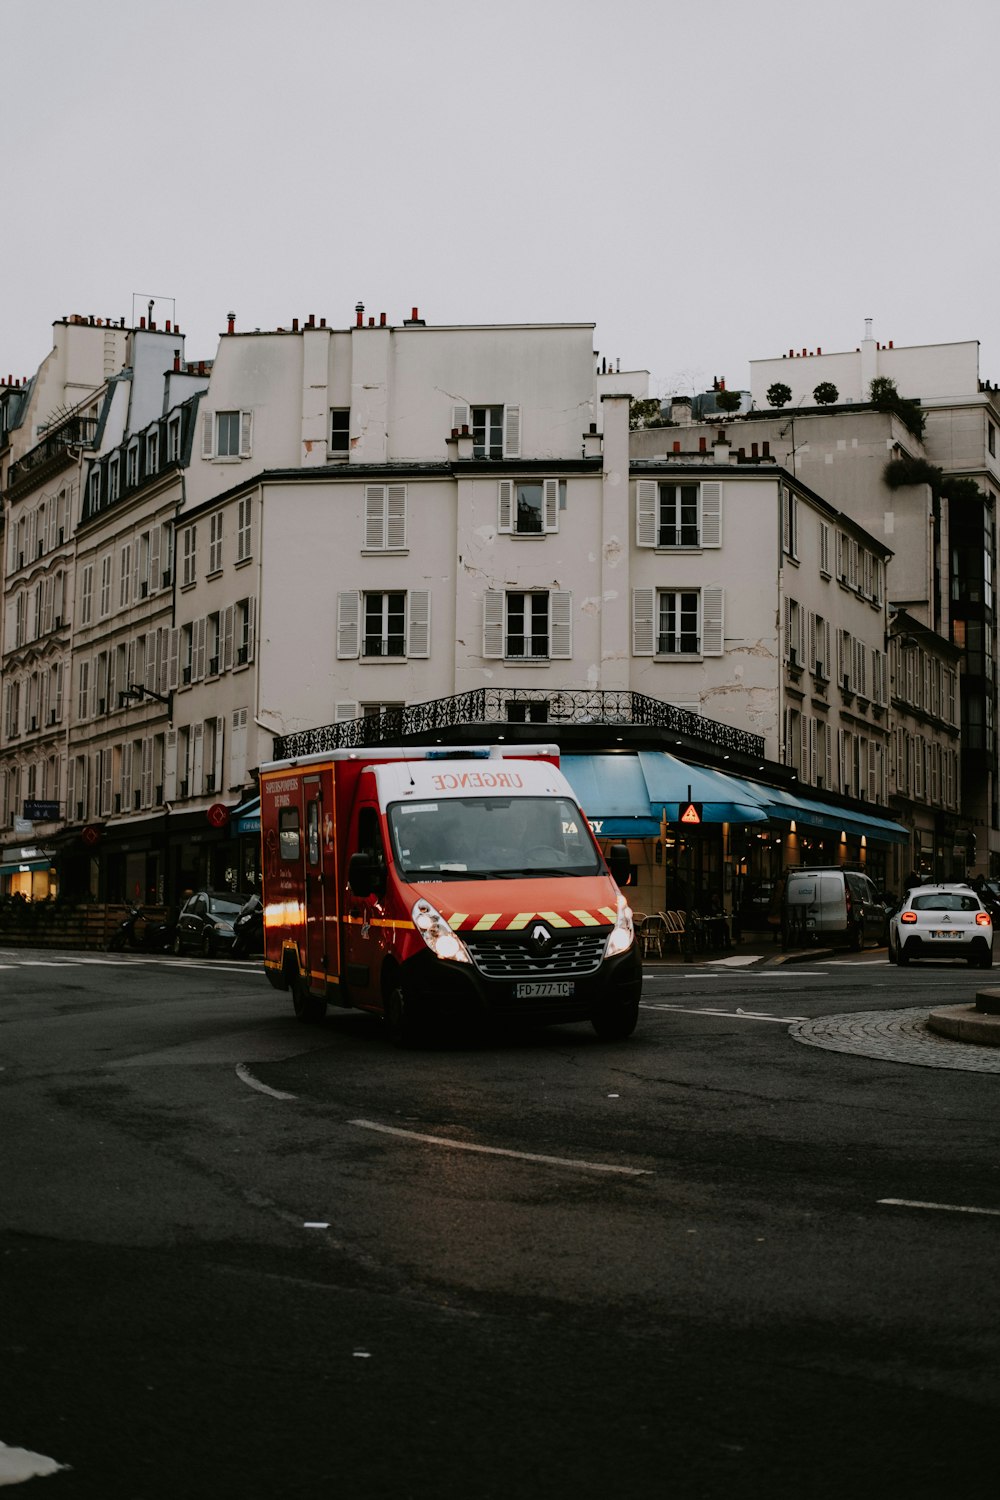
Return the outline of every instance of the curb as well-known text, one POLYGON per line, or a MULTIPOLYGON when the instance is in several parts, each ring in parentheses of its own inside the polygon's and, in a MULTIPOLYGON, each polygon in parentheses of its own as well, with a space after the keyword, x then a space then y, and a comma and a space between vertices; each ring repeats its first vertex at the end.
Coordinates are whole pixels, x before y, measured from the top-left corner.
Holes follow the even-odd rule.
POLYGON ((927 1028, 939 1035, 961 1042, 996 1047, 1000 1047, 1000 1014, 984 1014, 974 1005, 966 1004, 938 1009, 930 1012, 927 1019, 927 1028))

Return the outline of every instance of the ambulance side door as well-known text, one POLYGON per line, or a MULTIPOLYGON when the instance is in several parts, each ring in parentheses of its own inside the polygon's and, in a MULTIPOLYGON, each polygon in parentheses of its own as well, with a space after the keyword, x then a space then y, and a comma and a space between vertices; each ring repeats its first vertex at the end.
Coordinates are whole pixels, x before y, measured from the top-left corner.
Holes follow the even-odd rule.
POLYGON ((345 960, 343 976, 355 1004, 377 1008, 381 1006, 380 974, 383 950, 391 943, 392 928, 385 925, 385 900, 387 866, 379 808, 373 803, 363 802, 354 808, 351 823, 348 862, 352 853, 366 853, 379 874, 379 888, 368 896, 359 896, 348 888, 344 897, 345 925, 345 960))

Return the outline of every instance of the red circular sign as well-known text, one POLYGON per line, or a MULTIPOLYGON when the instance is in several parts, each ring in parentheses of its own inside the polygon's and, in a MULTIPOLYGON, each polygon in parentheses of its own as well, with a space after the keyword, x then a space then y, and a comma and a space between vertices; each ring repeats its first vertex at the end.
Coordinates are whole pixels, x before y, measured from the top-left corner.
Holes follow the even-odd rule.
POLYGON ((86 825, 81 832, 81 839, 87 845, 92 847, 100 841, 101 835, 101 831, 97 826, 91 825, 86 825))
POLYGON ((229 810, 224 804, 216 803, 211 806, 207 811, 206 817, 210 825, 214 828, 220 829, 225 827, 229 821, 229 810))

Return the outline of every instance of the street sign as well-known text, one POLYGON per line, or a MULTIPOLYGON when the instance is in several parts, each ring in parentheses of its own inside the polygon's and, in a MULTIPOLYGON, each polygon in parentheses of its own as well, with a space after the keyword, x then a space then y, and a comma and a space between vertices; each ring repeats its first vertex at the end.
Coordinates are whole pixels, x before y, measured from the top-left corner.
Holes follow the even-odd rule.
POLYGON ((680 823, 687 825, 700 825, 702 821, 702 803, 698 801, 690 801, 680 806, 680 823))
POLYGON ((229 823, 229 810, 224 804, 216 803, 208 809, 206 814, 207 820, 212 827, 218 829, 224 828, 229 823))
POLYGON ((92 825, 87 825, 81 831, 81 838, 85 845, 89 847, 94 847, 100 842, 101 836, 101 830, 98 826, 92 825))

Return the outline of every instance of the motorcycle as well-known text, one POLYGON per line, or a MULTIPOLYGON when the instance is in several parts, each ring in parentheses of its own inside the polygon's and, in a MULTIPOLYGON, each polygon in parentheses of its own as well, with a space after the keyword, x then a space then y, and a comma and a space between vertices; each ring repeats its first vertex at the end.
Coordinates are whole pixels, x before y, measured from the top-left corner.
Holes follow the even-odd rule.
POLYGON ((107 952, 120 952, 127 948, 150 951, 166 951, 170 945, 170 932, 168 923, 150 920, 141 904, 131 904, 126 909, 126 915, 107 943, 107 952))
POLYGON ((244 958, 263 951, 264 941, 263 906, 259 896, 253 895, 242 907, 234 923, 234 937, 231 952, 233 957, 244 958))

